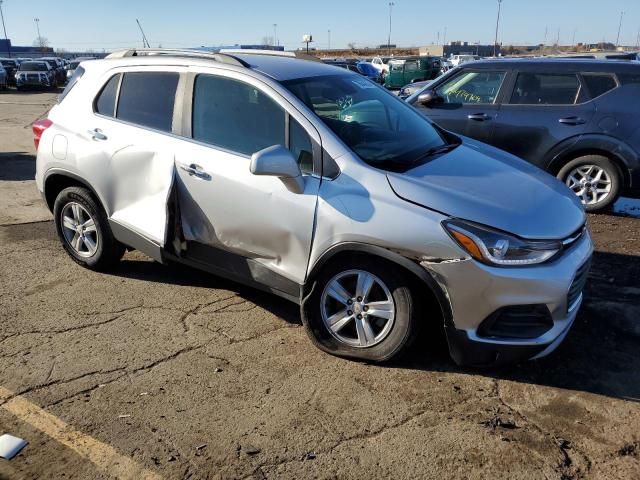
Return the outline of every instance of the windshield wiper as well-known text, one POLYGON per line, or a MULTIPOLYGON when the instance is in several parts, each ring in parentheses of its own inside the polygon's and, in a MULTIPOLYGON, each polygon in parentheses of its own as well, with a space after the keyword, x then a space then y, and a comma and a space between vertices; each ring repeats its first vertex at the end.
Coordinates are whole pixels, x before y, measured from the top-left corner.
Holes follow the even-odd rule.
POLYGON ((416 164, 422 160, 449 152, 453 150, 458 147, 461 143, 452 143, 450 144, 446 144, 431 148, 416 158, 411 164, 416 164))

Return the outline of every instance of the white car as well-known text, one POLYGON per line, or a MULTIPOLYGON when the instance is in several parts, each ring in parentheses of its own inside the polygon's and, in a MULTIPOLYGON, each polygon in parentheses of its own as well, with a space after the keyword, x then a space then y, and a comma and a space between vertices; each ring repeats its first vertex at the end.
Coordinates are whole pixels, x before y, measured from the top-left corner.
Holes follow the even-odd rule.
POLYGON ((388 73, 389 71, 389 66, 388 62, 393 58, 391 57, 374 57, 371 62, 372 65, 383 74, 383 75, 388 73))
POLYGON ((464 54, 462 55, 452 55, 449 60, 452 64, 454 66, 459 66, 460 64, 472 61, 480 60, 480 57, 476 55, 464 54))

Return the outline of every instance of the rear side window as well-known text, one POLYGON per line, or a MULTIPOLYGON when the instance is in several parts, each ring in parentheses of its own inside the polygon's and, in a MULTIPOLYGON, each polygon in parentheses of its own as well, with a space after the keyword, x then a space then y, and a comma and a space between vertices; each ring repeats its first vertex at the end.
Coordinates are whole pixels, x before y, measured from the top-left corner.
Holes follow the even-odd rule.
POLYGON ((541 105, 560 105, 575 104, 577 100, 580 88, 579 80, 575 74, 548 74, 526 73, 519 73, 517 79, 510 103, 512 104, 541 105))
POLYGON ((596 98, 613 89, 616 88, 617 84, 615 78, 609 74, 596 74, 584 73, 582 76, 592 98, 596 98))
POLYGON ((166 132, 171 132, 175 97, 179 78, 179 74, 174 72, 133 72, 124 74, 122 81, 116 114, 117 119, 166 132))
POLYGON ((192 133, 193 139, 246 155, 250 155, 265 148, 275 145, 285 145, 285 112, 279 105, 258 89, 248 84, 236 80, 208 75, 198 75, 195 82, 192 115, 192 133))
POLYGON ((113 75, 103 88, 96 101, 95 108, 96 113, 107 116, 114 117, 115 115, 115 108, 117 92, 121 74, 113 75))

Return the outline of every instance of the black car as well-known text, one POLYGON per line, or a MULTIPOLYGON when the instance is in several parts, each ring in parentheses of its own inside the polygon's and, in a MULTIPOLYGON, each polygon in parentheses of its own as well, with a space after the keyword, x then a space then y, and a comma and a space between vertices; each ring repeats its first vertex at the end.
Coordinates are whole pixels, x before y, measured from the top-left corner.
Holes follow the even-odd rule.
POLYGON ((415 93, 406 100, 442 127, 492 145, 527 160, 561 179, 579 196, 588 211, 600 210, 610 206, 622 191, 640 188, 640 63, 623 61, 566 59, 501 59, 469 63, 452 70, 423 90, 415 93))
POLYGON ((15 60, 7 58, 1 58, 0 63, 4 68, 7 73, 7 81, 8 85, 15 86, 16 82, 16 77, 15 77, 19 64, 15 60))
POLYGON ((41 58, 36 61, 42 62, 46 62, 50 67, 54 74, 55 78, 55 87, 65 84, 67 79, 66 71, 62 65, 58 63, 57 59, 51 58, 41 58))

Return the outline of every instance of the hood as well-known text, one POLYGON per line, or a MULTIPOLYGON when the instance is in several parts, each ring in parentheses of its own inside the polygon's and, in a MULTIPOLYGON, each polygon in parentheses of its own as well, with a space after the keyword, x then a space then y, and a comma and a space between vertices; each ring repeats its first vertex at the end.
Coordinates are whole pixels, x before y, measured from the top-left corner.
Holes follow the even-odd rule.
POLYGON ((393 190, 400 198, 450 216, 472 221, 530 239, 562 239, 569 236, 584 224, 586 216, 579 200, 567 187, 554 177, 526 162, 503 151, 465 138, 463 143, 453 151, 403 173, 388 173, 387 177, 393 190))

